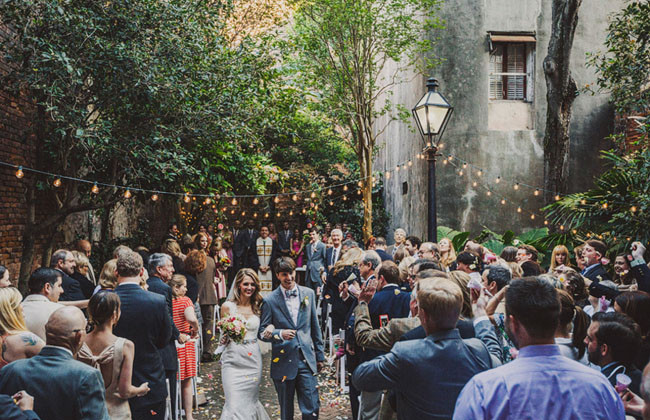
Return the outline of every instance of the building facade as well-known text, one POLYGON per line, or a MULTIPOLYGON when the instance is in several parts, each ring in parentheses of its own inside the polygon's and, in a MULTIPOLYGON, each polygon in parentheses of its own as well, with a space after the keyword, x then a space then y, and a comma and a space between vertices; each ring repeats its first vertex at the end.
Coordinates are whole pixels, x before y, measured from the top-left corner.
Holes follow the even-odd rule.
MULTIPOLYGON (((438 224, 477 233, 485 227, 497 231, 512 230, 520 232, 528 228, 543 226, 542 194, 536 195, 534 187, 543 187, 543 143, 546 115, 546 85, 542 64, 547 52, 551 28, 551 0, 447 0, 439 11, 447 27, 431 35, 435 41, 434 54, 443 61, 431 75, 439 80, 440 90, 455 109, 442 139, 442 155, 437 162, 437 204, 438 224)), ((422 138, 406 124, 393 122, 378 140, 379 149, 374 169, 391 175, 384 179, 385 202, 391 217, 391 229, 404 226, 411 233, 425 238, 427 229, 427 161, 417 158, 423 147, 422 138)), ((593 95, 581 92, 574 103, 571 130, 569 190, 576 191, 589 188, 601 169, 599 151, 609 147, 605 138, 613 131, 614 115, 606 94, 593 95)), ((622 9, 624 0, 599 1, 582 3, 572 54, 572 74, 580 89, 596 80, 594 69, 587 66, 587 54, 603 51, 609 15, 622 9)), ((392 100, 409 108, 413 107, 424 93, 426 76, 419 76, 395 89, 392 100)))

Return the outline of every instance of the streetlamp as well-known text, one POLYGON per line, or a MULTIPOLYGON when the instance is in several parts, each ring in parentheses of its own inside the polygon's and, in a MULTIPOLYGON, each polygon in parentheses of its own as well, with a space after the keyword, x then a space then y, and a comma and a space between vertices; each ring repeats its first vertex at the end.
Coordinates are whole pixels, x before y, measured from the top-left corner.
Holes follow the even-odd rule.
POLYGON ((413 109, 412 112, 424 144, 423 152, 428 162, 428 240, 432 242, 437 242, 436 186, 435 179, 435 164, 436 156, 441 156, 438 152, 438 145, 450 117, 453 112, 453 108, 441 93, 436 91, 439 86, 438 81, 434 78, 429 78, 426 85, 428 90, 413 109))

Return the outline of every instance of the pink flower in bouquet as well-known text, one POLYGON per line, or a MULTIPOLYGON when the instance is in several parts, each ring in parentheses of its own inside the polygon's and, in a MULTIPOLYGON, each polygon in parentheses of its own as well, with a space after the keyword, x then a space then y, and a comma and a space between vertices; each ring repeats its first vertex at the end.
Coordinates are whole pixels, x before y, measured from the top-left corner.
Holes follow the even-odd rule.
POLYGON ((220 222, 217 226, 217 227, 219 230, 223 230, 224 229, 224 225, 221 223, 220 222))

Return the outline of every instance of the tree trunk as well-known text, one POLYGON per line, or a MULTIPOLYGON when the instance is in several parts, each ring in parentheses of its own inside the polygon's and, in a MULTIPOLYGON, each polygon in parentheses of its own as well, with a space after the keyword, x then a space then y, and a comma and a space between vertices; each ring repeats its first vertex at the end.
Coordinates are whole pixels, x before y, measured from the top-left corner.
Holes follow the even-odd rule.
POLYGON ((18 288, 25 296, 28 289, 27 283, 30 276, 34 260, 34 250, 36 233, 35 228, 35 222, 36 204, 34 190, 35 187, 33 178, 27 188, 26 195, 26 200, 27 216, 25 222, 25 229, 23 233, 22 244, 22 253, 21 255, 18 288))
POLYGON ((577 87, 570 70, 570 60, 574 36, 578 21, 578 13, 582 0, 553 0, 552 9, 552 29, 548 49, 548 53, 543 63, 547 89, 547 116, 544 143, 544 186, 546 190, 544 195, 545 203, 553 202, 555 194, 562 194, 567 191, 568 169, 570 146, 570 138, 569 133, 573 103, 577 95, 577 87))
POLYGON ((365 147, 361 147, 359 158, 360 173, 362 180, 362 187, 361 187, 363 203, 363 223, 362 230, 364 243, 372 236, 372 148, 365 147))

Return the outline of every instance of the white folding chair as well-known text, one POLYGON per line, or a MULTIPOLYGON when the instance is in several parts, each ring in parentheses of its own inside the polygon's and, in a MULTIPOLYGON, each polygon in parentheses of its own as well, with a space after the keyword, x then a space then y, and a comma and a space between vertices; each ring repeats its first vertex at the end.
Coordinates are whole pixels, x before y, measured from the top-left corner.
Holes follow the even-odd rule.
POLYGON ((332 320, 329 316, 327 319, 326 334, 327 338, 328 336, 329 348, 329 352, 331 358, 334 354, 334 336, 332 333, 332 320))
MULTIPOLYGON (((349 387, 346 383, 346 355, 344 354, 340 359, 340 388, 342 392, 347 393, 349 392, 349 387)), ((345 345, 344 342, 345 332, 343 329, 339 329, 339 336, 341 340, 341 345, 345 345)))
POLYGON ((166 399, 166 403, 165 420, 171 420, 172 418, 172 406, 170 394, 170 384, 169 379, 166 379, 167 395, 166 399))

